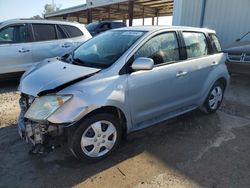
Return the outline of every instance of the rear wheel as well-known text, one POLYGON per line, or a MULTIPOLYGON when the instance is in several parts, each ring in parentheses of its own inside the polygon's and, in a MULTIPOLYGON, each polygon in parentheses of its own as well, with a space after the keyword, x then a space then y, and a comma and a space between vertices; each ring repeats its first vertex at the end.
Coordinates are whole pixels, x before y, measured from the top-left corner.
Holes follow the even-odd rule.
POLYGON ((88 118, 81 122, 79 127, 73 135, 71 146, 71 151, 78 159, 83 160, 96 161, 105 158, 117 148, 121 140, 122 134, 122 130, 118 120, 115 116, 108 114, 97 114, 88 118))
POLYGON ((207 112, 210 113, 215 113, 219 108, 223 100, 224 94, 224 90, 225 90, 224 86, 220 82, 216 82, 213 86, 209 93, 205 103, 205 107, 207 112))

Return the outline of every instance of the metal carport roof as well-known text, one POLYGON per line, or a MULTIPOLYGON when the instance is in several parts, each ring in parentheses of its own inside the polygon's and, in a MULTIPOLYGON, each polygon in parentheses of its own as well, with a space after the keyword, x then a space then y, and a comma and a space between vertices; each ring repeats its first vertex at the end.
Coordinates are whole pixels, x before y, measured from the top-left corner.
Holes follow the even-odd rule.
POLYGON ((129 20, 130 25, 132 25, 132 20, 142 18, 151 18, 163 16, 171 16, 173 12, 173 8, 174 0, 97 0, 87 0, 87 4, 85 4, 61 10, 45 15, 45 19, 62 19, 81 22, 82 23, 89 23, 93 21, 108 20, 129 20))

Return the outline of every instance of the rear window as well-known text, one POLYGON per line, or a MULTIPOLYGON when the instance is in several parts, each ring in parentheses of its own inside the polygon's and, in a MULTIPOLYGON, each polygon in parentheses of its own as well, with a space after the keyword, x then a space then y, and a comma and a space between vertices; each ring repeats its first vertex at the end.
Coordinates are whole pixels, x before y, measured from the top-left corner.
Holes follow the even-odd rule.
POLYGON ((87 25, 86 28, 89 32, 91 32, 95 30, 99 24, 100 23, 91 23, 87 25))
POLYGON ((83 34, 81 30, 76 27, 67 25, 61 25, 63 28, 68 34, 70 38, 82 36, 83 34))
POLYGON ((217 37, 215 34, 211 34, 209 35, 212 43, 212 47, 213 47, 215 53, 218 53, 222 51, 221 46, 217 37))
POLYGON ((208 55, 208 48, 205 35, 203 33, 189 32, 183 32, 183 35, 186 47, 187 54, 187 58, 189 59, 192 58, 196 58, 208 55))
POLYGON ((55 40, 57 39, 56 34, 56 32, 55 25, 51 24, 32 24, 33 28, 34 35, 35 39, 35 41, 42 41, 55 40))
POLYGON ((114 22, 112 23, 112 27, 113 29, 117 28, 126 27, 126 24, 122 22, 114 22))

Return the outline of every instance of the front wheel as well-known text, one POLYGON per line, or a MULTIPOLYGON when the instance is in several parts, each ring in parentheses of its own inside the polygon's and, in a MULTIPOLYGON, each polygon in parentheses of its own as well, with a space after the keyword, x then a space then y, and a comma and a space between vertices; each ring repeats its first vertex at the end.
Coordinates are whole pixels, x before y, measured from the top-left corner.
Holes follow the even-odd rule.
POLYGON ((122 130, 118 120, 115 116, 108 114, 97 114, 90 117, 81 122, 78 128, 74 134, 72 139, 71 148, 70 148, 72 152, 77 158, 81 160, 96 161, 105 158, 117 148, 121 140, 122 136, 122 130))
POLYGON ((219 108, 223 100, 224 95, 224 91, 225 89, 221 83, 217 82, 218 83, 215 83, 209 93, 204 105, 206 109, 207 112, 210 113, 215 113, 219 108))

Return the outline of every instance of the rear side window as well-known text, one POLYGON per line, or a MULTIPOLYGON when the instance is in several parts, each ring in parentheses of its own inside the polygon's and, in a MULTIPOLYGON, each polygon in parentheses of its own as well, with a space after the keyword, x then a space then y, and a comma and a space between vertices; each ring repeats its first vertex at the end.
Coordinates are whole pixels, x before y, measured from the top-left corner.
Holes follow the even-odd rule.
POLYGON ((205 35, 203 33, 189 32, 183 32, 183 35, 186 47, 187 54, 187 58, 189 59, 192 58, 196 58, 208 55, 208 48, 205 35))
POLYGON ((154 60, 154 64, 157 65, 168 63, 171 63, 179 60, 180 58, 178 44, 176 36, 177 35, 173 32, 168 32, 170 33, 166 33, 160 34, 152 38, 148 41, 135 53, 134 58, 143 57, 151 58, 154 60))
POLYGON ((33 28, 34 35, 35 41, 44 41, 55 40, 57 39, 56 34, 56 32, 55 25, 51 24, 32 24, 33 28))
POLYGON ((214 50, 215 53, 218 53, 222 51, 221 46, 217 37, 215 34, 211 34, 209 35, 211 40, 212 46, 214 50))
POLYGON ((2 29, 1 31, 0 29, 0 44, 16 43, 20 43, 27 42, 28 36, 27 27, 26 29, 25 25, 14 25, 2 29))
POLYGON ((76 27, 67 25, 61 25, 63 28, 68 34, 70 38, 82 36, 83 34, 81 30, 76 27))

